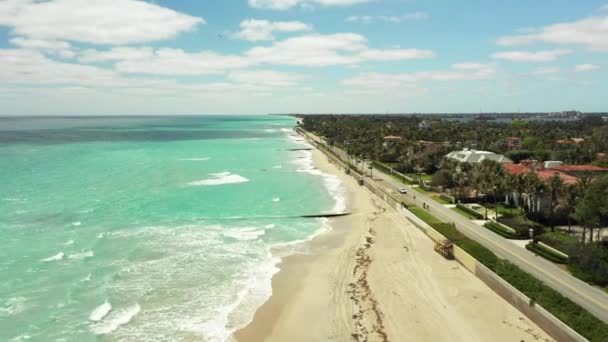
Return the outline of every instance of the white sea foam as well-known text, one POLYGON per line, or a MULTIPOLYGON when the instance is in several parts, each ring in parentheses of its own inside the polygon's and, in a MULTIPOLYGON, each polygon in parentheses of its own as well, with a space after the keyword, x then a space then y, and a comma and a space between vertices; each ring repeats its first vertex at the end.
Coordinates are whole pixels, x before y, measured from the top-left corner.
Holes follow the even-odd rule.
POLYGON ((269 224, 263 227, 266 229, 271 229, 275 228, 276 225, 274 224, 269 224))
POLYGON ((24 297, 12 297, 7 300, 0 308, 0 317, 6 317, 14 315, 23 312, 26 308, 26 303, 27 299, 24 297))
POLYGON ((256 310, 260 306, 272 295, 272 286, 271 279, 280 269, 276 266, 281 262, 281 258, 273 257, 268 248, 265 261, 256 267, 250 269, 247 275, 242 282, 242 290, 238 292, 237 297, 235 301, 219 308, 219 313, 213 318, 201 324, 196 329, 202 334, 205 341, 214 342, 222 342, 229 341, 232 334, 237 330, 247 325, 252 320, 256 310))
POLYGON ((128 307, 113 311, 108 315, 100 322, 94 324, 90 326, 91 330, 98 335, 105 335, 109 334, 119 328, 119 327, 128 323, 140 312, 141 308, 137 303, 133 305, 128 307))
POLYGON ((77 253, 69 255, 68 258, 69 259, 76 260, 93 257, 94 256, 94 252, 92 251, 87 251, 85 252, 77 253))
POLYGON ((210 157, 194 157, 192 158, 183 158, 179 160, 181 161, 207 161, 211 159, 210 157))
POLYGON ((272 167, 274 169, 280 169, 284 167, 281 165, 277 165, 272 167))
POLYGON ((302 239, 281 243, 276 244, 272 246, 273 255, 283 258, 296 253, 300 253, 305 254, 308 252, 304 249, 307 245, 304 243, 311 241, 317 237, 328 232, 332 230, 332 228, 327 218, 318 218, 319 228, 312 234, 302 239))
MULTIPOLYGON (((345 190, 341 181, 337 176, 324 173, 317 169, 314 165, 311 151, 301 151, 301 154, 292 162, 300 167, 296 170, 299 172, 303 172, 323 177, 324 183, 325 186, 333 198, 334 198, 335 204, 331 211, 335 213, 342 213, 346 208, 346 199, 344 193, 345 190)), ((299 136, 288 135, 288 138, 293 142, 308 148, 312 148, 314 147, 304 141, 298 140, 299 136)))
POLYGON ((264 132, 270 133, 274 133, 279 131, 276 129, 264 129, 264 132))
POLYGON ((65 255, 63 252, 62 252, 57 253, 57 254, 47 258, 43 259, 40 260, 44 262, 58 261, 63 259, 65 255))
POLYGON ((249 182, 249 179, 246 178, 237 174, 233 174, 230 172, 222 172, 220 173, 215 173, 209 174, 214 178, 210 178, 192 182, 189 183, 190 186, 214 186, 228 184, 233 184, 249 182))
POLYGON ((73 240, 69 240, 65 242, 60 245, 66 246, 69 246, 74 244, 75 241, 73 240))
POLYGON ((278 197, 276 197, 271 200, 274 202, 280 202, 281 199, 278 197))
POLYGON ((25 333, 12 338, 9 340, 7 341, 12 342, 19 342, 28 340, 32 338, 32 336, 27 333, 25 333))
POLYGON ((223 236, 232 238, 241 241, 245 241, 254 240, 266 234, 265 230, 261 229, 261 230, 254 227, 246 227, 248 228, 235 229, 231 229, 221 233, 223 236))
POLYGON ((81 226, 81 222, 79 221, 75 222, 73 222, 72 225, 75 226, 81 226))
POLYGON ((103 304, 100 305, 92 311, 89 317, 89 320, 96 322, 100 321, 109 314, 112 309, 112 307, 110 303, 106 300, 103 304))
POLYGON ((337 176, 324 173, 314 167, 312 156, 312 152, 308 151, 302 151, 301 159, 300 157, 293 162, 300 167, 296 171, 323 177, 325 186, 333 198, 334 198, 335 204, 331 211, 335 213, 342 213, 346 208, 346 201, 344 193, 345 190, 341 181, 337 176))
POLYGON ((10 202, 26 202, 27 200, 28 199, 14 198, 2 198, 3 201, 10 202))

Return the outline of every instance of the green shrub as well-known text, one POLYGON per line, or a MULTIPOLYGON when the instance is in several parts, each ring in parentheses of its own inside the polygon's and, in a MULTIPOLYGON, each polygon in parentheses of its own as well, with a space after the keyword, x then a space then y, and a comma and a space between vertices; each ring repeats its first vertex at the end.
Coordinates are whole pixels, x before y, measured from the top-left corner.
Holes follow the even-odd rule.
POLYGON ((471 215, 477 219, 484 219, 484 215, 481 214, 465 205, 459 203, 459 204, 456 205, 457 208, 471 215))
POLYGON ((501 225, 495 222, 488 222, 484 224, 484 227, 507 239, 526 239, 526 238, 507 230, 501 225))
POLYGON ((583 280, 602 286, 608 286, 608 247, 601 243, 593 243, 591 244, 578 244, 569 251, 570 259, 570 270, 575 276, 583 280))
POLYGON ((534 229, 536 237, 544 232, 544 226, 541 225, 533 221, 525 219, 524 216, 518 215, 513 216, 504 216, 498 218, 498 222, 510 227, 516 231, 519 236, 523 237, 529 237, 529 230, 534 229))
POLYGON ((538 255, 550 261, 557 263, 564 264, 568 264, 568 259, 562 255, 556 253, 549 249, 544 248, 542 245, 531 242, 524 247, 529 250, 538 255))
POLYGON ((453 203, 455 202, 454 197, 444 194, 441 194, 439 197, 445 201, 449 203, 453 203))

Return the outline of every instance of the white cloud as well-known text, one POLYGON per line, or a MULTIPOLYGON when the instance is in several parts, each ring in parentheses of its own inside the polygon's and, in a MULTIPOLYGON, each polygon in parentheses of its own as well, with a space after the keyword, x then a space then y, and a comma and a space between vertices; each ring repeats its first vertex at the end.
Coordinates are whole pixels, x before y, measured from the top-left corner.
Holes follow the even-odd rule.
POLYGON ((84 63, 127 60, 140 60, 152 57, 154 54, 154 50, 149 47, 143 47, 139 48, 131 47, 116 47, 105 51, 100 51, 92 49, 85 50, 80 54, 79 61, 84 63))
POLYGON ((228 79, 236 83, 245 84, 278 87, 288 87, 297 85, 299 81, 306 78, 306 76, 300 74, 267 70, 240 70, 236 71, 233 71, 228 74, 228 79))
POLYGON ((572 50, 564 49, 554 49, 556 50, 540 51, 535 52, 521 51, 510 51, 494 53, 491 57, 495 59, 506 60, 516 62, 547 62, 554 61, 561 56, 567 55, 572 53, 572 50))
POLYGON ((61 41, 41 40, 24 38, 20 37, 16 37, 11 39, 10 38, 10 43, 24 49, 28 49, 44 51, 46 53, 57 55, 64 58, 71 58, 75 56, 75 52, 73 51, 72 47, 69 43, 61 41))
POLYGON ((78 59, 84 63, 107 62, 114 62, 116 70, 126 74, 184 75, 197 75, 220 74, 224 73, 228 70, 244 68, 253 65, 248 59, 237 55, 225 55, 210 51, 205 51, 193 53, 178 49, 166 48, 154 49, 150 47, 135 48, 131 47, 116 47, 105 51, 85 50, 78 59))
POLYGON ((471 63, 458 63, 453 65, 450 70, 434 71, 424 71, 409 73, 392 74, 382 73, 363 73, 351 78, 345 79, 342 83, 348 86, 367 88, 378 88, 382 89, 393 88, 399 88, 420 82, 429 81, 456 81, 493 79, 496 73, 495 66, 491 64, 471 63))
POLYGON ((548 75, 555 74, 560 72, 560 68, 558 67, 538 67, 540 68, 536 68, 532 73, 532 74, 537 75, 548 75))
POLYGON ((231 35, 235 38, 251 41, 261 41, 274 40, 274 32, 299 32, 312 30, 312 26, 298 21, 280 22, 272 22, 265 20, 248 19, 241 22, 240 26, 241 30, 231 35))
POLYGON ((5 0, 0 3, 0 26, 7 26, 12 28, 12 33, 37 40, 56 41, 68 41, 99 44, 108 44, 115 45, 145 42, 173 38, 179 33, 193 30, 199 24, 204 23, 204 19, 177 12, 173 10, 143 1, 129 0, 114 0, 110 1, 96 0, 54 0, 41 2, 32 0, 5 0))
POLYGON ((541 28, 532 33, 520 35, 506 36, 499 39, 497 44, 505 46, 527 45, 535 43, 546 43, 564 45, 581 45, 592 51, 608 51, 608 16, 597 16, 571 22, 558 23, 541 28))
POLYGON ((180 49, 163 48, 152 51, 144 49, 137 51, 125 51, 124 58, 120 59, 115 65, 117 70, 124 73, 154 74, 161 75, 193 75, 220 74, 229 69, 233 69, 244 68, 251 65, 250 61, 240 56, 234 55, 224 55, 211 51, 206 51, 195 53, 189 53, 180 49))
MULTIPOLYGON (((89 65, 84 65, 57 61, 49 58, 39 51, 19 49, 0 49, 0 96, 9 97, 18 93, 27 93, 25 97, 38 99, 37 94, 53 96, 58 93, 65 94, 67 89, 72 96, 77 96, 73 91, 84 92, 94 94, 97 99, 112 94, 116 94, 144 96, 149 102, 160 96, 170 96, 183 99, 188 97, 221 96, 238 93, 252 95, 282 90, 287 87, 296 87, 299 81, 305 79, 305 75, 268 70, 234 71, 229 74, 226 82, 210 82, 181 83, 173 79, 144 77, 138 78, 126 76, 116 71, 89 65)), ((132 109, 137 112, 137 107, 132 109)))
POLYGON ((395 23, 400 23, 408 21, 425 20, 429 18, 428 13, 417 11, 419 12, 410 13, 399 16, 370 16, 366 15, 362 16, 350 16, 346 18, 346 22, 355 22, 359 23, 368 24, 377 21, 381 21, 395 23))
POLYGON ((359 55, 363 60, 374 61, 392 61, 412 59, 431 58, 435 56, 434 52, 429 50, 411 49, 395 49, 383 50, 369 49, 361 52, 359 55))
POLYGON ((353 64, 359 62, 359 59, 351 53, 361 51, 366 49, 366 38, 360 35, 348 34, 318 35, 309 35, 292 38, 286 40, 280 41, 269 47, 255 47, 247 52, 248 57, 261 63, 288 65, 323 66, 346 64, 353 64))
POLYGON ((326 6, 344 6, 368 2, 372 0, 248 0, 248 2, 251 7, 267 9, 281 10, 285 10, 299 5, 302 6, 309 6, 315 4, 326 6))
POLYGON ((49 50, 59 50, 70 49, 71 45, 68 42, 58 41, 40 40, 21 38, 22 37, 11 38, 10 43, 18 46, 24 48, 34 49, 49 50))
POLYGON ((590 64, 579 64, 581 65, 576 65, 574 70, 577 72, 587 72, 596 70, 600 68, 598 65, 590 64))
POLYGON ((263 65, 282 65, 316 67, 340 65, 353 66, 366 61, 392 61, 427 58, 434 58, 434 52, 429 50, 409 49, 388 49, 382 50, 370 49, 367 45, 367 39, 361 35, 349 33, 341 33, 329 35, 312 34, 295 37, 275 42, 269 46, 258 46, 247 51, 242 55, 224 55, 212 51, 194 52, 189 52, 179 49, 164 48, 155 50, 149 47, 132 48, 128 47, 116 47, 105 51, 87 50, 82 53, 79 60, 84 63, 89 63, 110 61, 115 63, 116 70, 125 73, 169 75, 193 75, 220 74, 231 70, 263 65))
POLYGON ((374 50, 367 47, 367 39, 363 36, 351 33, 336 33, 338 34, 325 35, 315 34, 300 36, 277 42, 270 47, 257 47, 250 50, 246 53, 247 57, 258 63, 289 65, 312 66, 351 65, 367 61, 379 61, 402 60, 417 58, 428 58, 434 56, 433 52, 428 50, 406 49, 374 50))
POLYGON ((0 83, 7 83, 30 84, 69 84, 92 85, 108 85, 115 84, 123 78, 114 71, 90 66, 56 61, 48 58, 38 51, 19 49, 0 49, 0 83))

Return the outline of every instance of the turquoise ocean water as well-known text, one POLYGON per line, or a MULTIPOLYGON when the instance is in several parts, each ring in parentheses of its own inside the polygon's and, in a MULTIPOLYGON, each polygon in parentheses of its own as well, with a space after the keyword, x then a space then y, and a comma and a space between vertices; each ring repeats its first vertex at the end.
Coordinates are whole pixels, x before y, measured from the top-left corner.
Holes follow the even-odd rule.
POLYGON ((0 341, 226 341, 233 330, 249 322, 255 311, 271 294, 270 280, 281 257, 293 252, 303 242, 327 227, 322 220, 298 218, 293 216, 343 210, 339 180, 313 169, 309 151, 290 151, 304 146, 291 129, 295 124, 294 118, 273 116, 141 118, 0 118, 0 341))

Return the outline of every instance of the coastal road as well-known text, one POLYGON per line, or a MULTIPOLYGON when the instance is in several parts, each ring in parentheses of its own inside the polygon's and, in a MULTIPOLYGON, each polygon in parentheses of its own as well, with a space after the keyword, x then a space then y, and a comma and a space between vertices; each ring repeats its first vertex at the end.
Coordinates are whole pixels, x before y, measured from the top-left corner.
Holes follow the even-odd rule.
MULTIPOLYGON (((373 169, 374 183, 387 191, 394 193, 394 197, 421 207, 423 203, 427 205, 430 213, 445 222, 454 222, 457 229, 468 237, 480 243, 500 257, 508 260, 575 302, 606 323, 608 323, 608 294, 576 278, 545 259, 528 253, 523 253, 520 247, 516 246, 507 240, 480 226, 469 220, 458 213, 445 207, 427 195, 419 192, 377 169, 373 169), (405 195, 399 193, 398 189, 404 187, 409 189, 405 195)), ((348 160, 347 153, 333 146, 331 150, 343 160, 348 160)), ((321 144, 326 144, 320 138, 307 132, 309 138, 321 144)))

